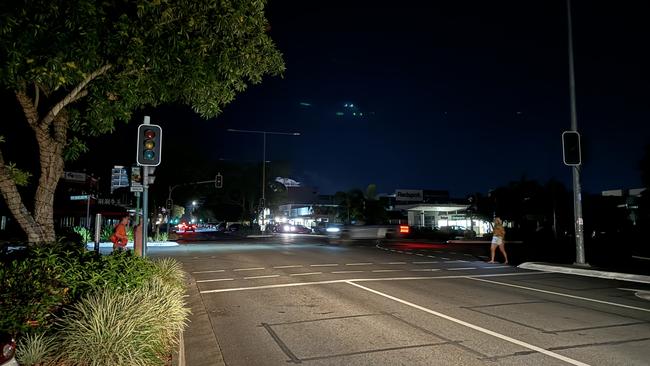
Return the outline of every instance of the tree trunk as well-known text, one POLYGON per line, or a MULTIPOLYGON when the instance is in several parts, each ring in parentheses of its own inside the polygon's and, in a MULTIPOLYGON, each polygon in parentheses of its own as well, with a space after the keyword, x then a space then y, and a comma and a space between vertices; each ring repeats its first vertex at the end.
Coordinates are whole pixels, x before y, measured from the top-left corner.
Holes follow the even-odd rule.
POLYGON ((26 234, 29 245, 36 245, 44 243, 51 243, 56 240, 54 227, 53 208, 55 190, 64 168, 63 151, 66 142, 68 114, 64 110, 60 110, 54 117, 48 116, 50 123, 44 123, 40 118, 36 107, 32 100, 25 94, 17 91, 16 96, 22 108, 28 123, 34 132, 39 149, 40 175, 34 198, 33 214, 29 211, 24 204, 11 173, 7 168, 3 157, 0 152, 0 191, 10 211, 26 234))
POLYGON ((43 229, 43 238, 42 242, 53 242, 56 240, 54 227, 53 208, 55 192, 58 182, 64 171, 63 148, 62 144, 56 142, 49 136, 45 133, 37 133, 37 139, 39 147, 40 163, 41 167, 39 181, 34 200, 34 219, 39 226, 43 229))
POLYGON ((4 162, 0 154, 0 191, 10 211, 18 223, 27 235, 29 244, 42 242, 45 237, 45 234, 42 227, 38 225, 29 211, 24 205, 15 183, 12 179, 11 176, 5 167, 4 162))

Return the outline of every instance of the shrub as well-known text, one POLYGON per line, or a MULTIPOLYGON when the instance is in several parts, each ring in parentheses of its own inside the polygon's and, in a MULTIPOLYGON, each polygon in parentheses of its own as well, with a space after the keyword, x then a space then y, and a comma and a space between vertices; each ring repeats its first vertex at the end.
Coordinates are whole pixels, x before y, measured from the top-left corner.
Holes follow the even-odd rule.
POLYGON ((34 334, 28 334, 19 340, 16 348, 17 352, 16 357, 20 364, 26 366, 31 366, 36 365, 40 366, 55 365, 57 362, 58 353, 57 351, 58 347, 56 337, 42 333, 38 333, 34 334))
POLYGON ((107 256, 101 256, 89 251, 63 250, 66 246, 54 245, 26 249, 21 255, 0 268, 0 315, 0 329, 16 335, 40 328, 50 328, 54 316, 58 314, 63 306, 78 300, 84 295, 101 289, 110 288, 120 291, 127 291, 142 285, 153 276, 154 266, 151 261, 135 256, 131 251, 114 253, 107 256))
POLYGON ((84 243, 88 243, 88 242, 92 241, 92 234, 89 229, 80 226, 77 226, 73 227, 74 232, 78 234, 80 236, 84 243))
POLYGON ((178 336, 185 325, 189 311, 185 308, 182 298, 183 290, 156 277, 152 277, 149 281, 132 291, 121 292, 116 289, 107 289, 84 298, 78 303, 74 305, 71 311, 61 318, 59 332, 61 350, 65 363, 99 366, 108 365, 164 365, 166 356, 178 341, 178 336))
POLYGON ((153 241, 158 242, 164 242, 168 241, 169 237, 169 235, 165 232, 159 232, 154 235, 153 241))

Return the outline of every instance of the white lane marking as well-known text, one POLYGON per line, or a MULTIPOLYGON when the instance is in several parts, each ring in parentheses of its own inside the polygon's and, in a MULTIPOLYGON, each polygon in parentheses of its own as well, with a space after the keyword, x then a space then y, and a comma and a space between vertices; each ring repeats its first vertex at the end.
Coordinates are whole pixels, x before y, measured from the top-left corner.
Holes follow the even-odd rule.
POLYGON ((371 265, 374 263, 368 262, 361 262, 359 263, 348 263, 344 265, 349 266, 358 266, 367 265, 371 265))
POLYGON ((248 277, 244 277, 245 280, 254 279, 269 278, 273 278, 281 276, 279 275, 265 275, 261 276, 256 276, 248 277))
POLYGON ((437 258, 437 257, 432 255, 428 255, 427 257, 432 258, 437 258))
POLYGON ((356 273, 360 273, 365 271, 355 270, 353 271, 334 271, 330 273, 335 274, 339 274, 356 273))
POLYGON ((454 260, 449 262, 456 263, 466 263, 469 261, 461 260, 454 260))
POLYGON ((262 267, 257 267, 255 268, 245 268, 233 269, 233 271, 250 271, 258 270, 262 270, 266 269, 262 267))
POLYGON ((407 263, 405 262, 388 262, 386 263, 381 263, 379 264, 394 265, 403 265, 407 263))
POLYGON ((181 297, 186 298, 190 296, 191 295, 186 294, 181 297))
POLYGON ((450 258, 443 257, 439 257, 444 260, 449 260, 450 258))
MULTIPOLYGON (((529 275, 548 275, 548 272, 527 272, 523 273, 488 274, 468 276, 466 275, 429 276, 407 277, 377 278, 341 279, 339 280, 317 281, 313 282, 303 282, 283 284, 255 286, 250 287, 232 288, 210 290, 200 291, 200 293, 210 293, 233 292, 241 291, 265 289, 289 287, 315 285, 345 283, 349 281, 360 282, 396 281, 413 280, 428 280, 451 279, 471 278, 480 277, 499 277, 529 275)), ((291 276, 311 275, 322 274, 322 272, 316 272, 312 273, 292 274, 291 276)))
MULTIPOLYGON (((397 251, 395 252, 403 254, 406 252, 402 251, 397 251)), ((410 254, 410 253, 409 252, 409 254, 410 254)))
POLYGON ((439 261, 415 261, 411 263, 415 264, 430 264, 439 263, 439 261))
POLYGON ((340 264, 313 264, 309 266, 313 267, 326 267, 337 266, 340 264))
POLYGON ((415 255, 420 256, 424 256, 424 254, 418 253, 415 255))
POLYGON ((286 265, 282 266, 276 266, 272 267, 275 269, 290 268, 299 268, 304 267, 301 265, 286 265))
POLYGON ((351 281, 346 281, 346 283, 356 287, 411 307, 433 315, 450 321, 489 335, 493 336, 500 339, 526 348, 546 355, 573 365, 580 366, 590 366, 587 364, 579 361, 525 342, 488 329, 467 322, 424 307, 407 301, 387 294, 358 284, 351 281))
POLYGON ((650 309, 643 308, 627 305, 600 300, 583 297, 579 296, 556 292, 534 288, 523 286, 488 280, 470 277, 468 279, 490 283, 505 286, 517 288, 549 294, 592 302, 610 305, 625 308, 647 312, 650 312, 650 309))
POLYGON ((469 270, 473 270, 477 268, 475 267, 464 267, 460 268, 447 268, 447 270, 452 271, 469 270))
POLYGON ((311 272, 307 273, 302 273, 292 274, 289 276, 302 276, 313 275, 322 274, 322 272, 311 272))
POLYGON ((503 265, 501 266, 494 266, 482 267, 482 269, 489 269, 506 268, 512 268, 512 267, 507 265, 503 265))
POLYGON ((430 272, 435 271, 440 271, 440 269, 413 269, 410 271, 432 271, 430 272))
POLYGON ((197 283, 212 282, 228 281, 232 281, 235 279, 231 278, 224 278, 222 279, 214 279, 202 280, 198 280, 196 281, 197 283))
POLYGON ((386 272, 398 272, 403 270, 395 270, 387 269, 383 269, 381 270, 372 270, 371 272, 379 273, 386 272))
POLYGON ((224 270, 208 270, 204 271, 198 271, 192 272, 193 274, 210 273, 220 273, 226 271, 224 270))

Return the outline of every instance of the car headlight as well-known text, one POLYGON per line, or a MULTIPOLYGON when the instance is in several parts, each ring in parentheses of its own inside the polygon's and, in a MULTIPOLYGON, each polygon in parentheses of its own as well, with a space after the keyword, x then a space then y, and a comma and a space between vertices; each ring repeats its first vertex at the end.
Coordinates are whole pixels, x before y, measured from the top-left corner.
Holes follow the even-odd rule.
POLYGON ((339 232, 340 232, 340 228, 336 227, 328 227, 330 228, 326 228, 326 232, 334 233, 339 232))

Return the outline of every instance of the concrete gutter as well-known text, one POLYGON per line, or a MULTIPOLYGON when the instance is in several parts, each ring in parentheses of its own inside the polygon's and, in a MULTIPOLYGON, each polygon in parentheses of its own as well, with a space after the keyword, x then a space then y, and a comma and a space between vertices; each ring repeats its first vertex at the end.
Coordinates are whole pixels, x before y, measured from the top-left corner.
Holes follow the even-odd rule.
POLYGON ((550 264, 546 263, 532 262, 526 262, 519 265, 518 268, 548 272, 559 273, 592 277, 631 282, 650 284, 650 276, 615 272, 592 269, 587 268, 589 267, 582 267, 567 265, 550 264))
POLYGON ((182 334, 178 352, 173 359, 173 366, 225 366, 223 356, 206 309, 194 278, 190 277, 189 282, 186 287, 187 291, 187 304, 191 310, 191 314, 189 317, 189 325, 182 334))

